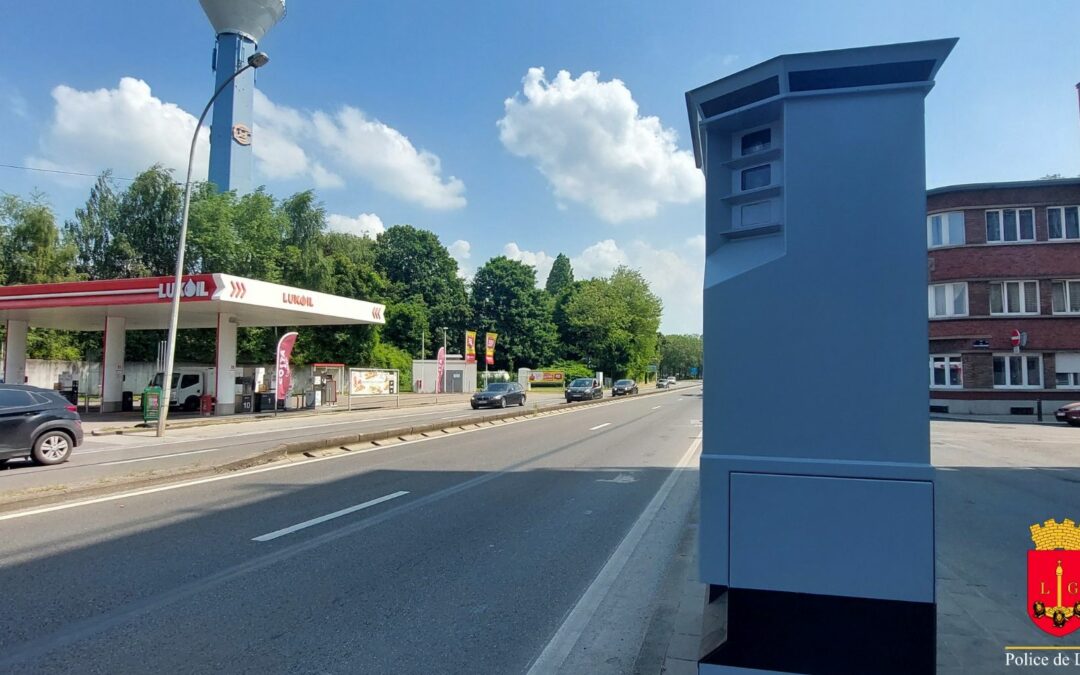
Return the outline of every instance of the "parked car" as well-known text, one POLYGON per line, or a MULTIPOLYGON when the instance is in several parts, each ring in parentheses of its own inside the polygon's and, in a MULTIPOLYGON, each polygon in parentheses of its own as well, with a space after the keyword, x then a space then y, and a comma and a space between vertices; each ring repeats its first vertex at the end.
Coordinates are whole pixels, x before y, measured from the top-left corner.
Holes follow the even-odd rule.
POLYGON ((638 384, 632 379, 622 379, 617 381, 613 384, 612 391, 612 396, 629 395, 638 394, 638 384))
POLYGON ((599 382, 593 378, 579 378, 572 381, 565 391, 565 399, 567 403, 574 401, 592 400, 602 398, 603 396, 603 390, 599 382))
POLYGON ((524 406, 526 401, 526 392, 520 383, 490 383, 484 390, 474 393, 471 399, 471 407, 475 410, 482 406, 494 406, 504 408, 513 404, 524 406))
POLYGON ((17 457, 29 457, 36 463, 42 465, 58 464, 68 460, 73 449, 82 444, 83 436, 81 420, 76 407, 56 391, 25 385, 1 384, 0 389, 0 464, 17 457))
POLYGON ((674 385, 678 382, 675 376, 669 376, 667 379, 668 384, 670 385, 674 385))
POLYGON ((669 385, 667 378, 659 378, 656 383, 656 388, 661 389, 667 388, 669 385))
POLYGON ((1067 423, 1073 426, 1080 426, 1080 402, 1075 402, 1064 405, 1055 412, 1055 416, 1058 421, 1067 423))

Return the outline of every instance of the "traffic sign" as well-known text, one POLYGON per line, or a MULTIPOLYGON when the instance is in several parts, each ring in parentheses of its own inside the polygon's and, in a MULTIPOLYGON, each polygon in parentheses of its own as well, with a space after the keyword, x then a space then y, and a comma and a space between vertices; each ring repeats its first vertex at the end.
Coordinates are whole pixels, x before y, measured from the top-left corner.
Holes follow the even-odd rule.
POLYGON ((1019 347, 1021 344, 1021 334, 1019 330, 1015 329, 1011 333, 1010 340, 1013 347, 1019 347))

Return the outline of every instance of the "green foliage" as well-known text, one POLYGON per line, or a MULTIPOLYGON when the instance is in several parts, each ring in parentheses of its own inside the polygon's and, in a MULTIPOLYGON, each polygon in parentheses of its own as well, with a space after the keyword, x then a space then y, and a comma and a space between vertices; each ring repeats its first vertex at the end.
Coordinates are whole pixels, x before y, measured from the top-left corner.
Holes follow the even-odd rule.
POLYGON ((694 334, 688 335, 670 335, 662 336, 660 343, 660 368, 664 375, 672 374, 683 377, 690 377, 690 368, 697 368, 697 376, 700 377, 703 373, 703 343, 702 336, 694 334))
POLYGON ((545 286, 545 290, 553 297, 557 297, 564 291, 572 287, 574 280, 573 273, 569 258, 560 252, 556 258, 549 273, 545 286))
POLYGON ((477 270, 472 283, 472 314, 474 323, 480 332, 493 331, 499 335, 496 345, 495 367, 510 370, 521 367, 533 367, 552 358, 556 350, 556 331, 551 318, 553 305, 548 295, 536 288, 535 270, 529 265, 500 256, 490 260, 477 270))
MULTIPOLYGON (((444 326, 449 328, 448 343, 463 344, 464 332, 468 324, 469 305, 464 283, 458 275, 457 264, 435 234, 409 225, 394 225, 378 235, 375 260, 378 271, 389 281, 389 300, 396 302, 412 301, 415 296, 421 296, 429 314, 428 334, 434 337, 437 329, 444 326)), ((440 330, 437 336, 441 342, 442 335, 440 330)))
POLYGON ((652 293, 640 272, 620 266, 609 279, 595 279, 575 283, 560 301, 555 313, 561 340, 567 347, 567 357, 580 361, 613 377, 628 376, 642 379, 649 363, 655 362, 657 354, 657 335, 663 303, 652 293))
POLYGON ((52 210, 41 195, 34 194, 30 200, 24 200, 14 195, 6 194, 0 196, 0 280, 6 284, 33 284, 75 279, 74 266, 76 251, 73 245, 62 243, 52 210))
POLYGON ((371 367, 386 369, 395 369, 399 371, 399 385, 401 391, 412 391, 412 357, 405 351, 387 343, 377 343, 373 349, 371 359, 371 367))
POLYGON ((552 371, 562 371, 565 375, 564 380, 567 382, 577 378, 584 378, 593 377, 595 371, 580 361, 560 360, 537 370, 552 371))
POLYGON ((407 301, 392 303, 387 307, 386 318, 386 324, 383 331, 383 335, 387 341, 402 348, 407 352, 416 356, 425 355, 431 355, 433 351, 430 347, 432 334, 428 332, 430 323, 427 307, 421 296, 417 295, 407 301), (426 340, 423 351, 420 346, 426 340))

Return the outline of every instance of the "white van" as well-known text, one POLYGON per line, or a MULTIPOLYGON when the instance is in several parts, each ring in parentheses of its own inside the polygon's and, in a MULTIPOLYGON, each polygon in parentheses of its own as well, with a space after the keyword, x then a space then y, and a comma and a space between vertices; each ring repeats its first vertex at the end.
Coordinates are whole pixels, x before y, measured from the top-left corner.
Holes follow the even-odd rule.
MULTIPOLYGON (((179 367, 174 370, 172 377, 169 407, 181 407, 187 411, 194 411, 199 409, 199 399, 203 394, 213 395, 216 382, 215 368, 179 367)), ((164 373, 158 372, 149 385, 163 387, 164 373)))

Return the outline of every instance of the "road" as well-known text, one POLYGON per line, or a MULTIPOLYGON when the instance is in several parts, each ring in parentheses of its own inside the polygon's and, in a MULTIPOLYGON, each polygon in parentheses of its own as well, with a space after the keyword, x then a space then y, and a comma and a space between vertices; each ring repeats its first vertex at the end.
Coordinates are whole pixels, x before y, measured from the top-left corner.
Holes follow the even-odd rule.
POLYGON ((698 387, 380 448, 265 467, 78 505, 62 504, 43 511, 0 515, 0 583, 6 599, 0 609, 0 672, 463 673, 564 672, 633 672, 654 610, 663 600, 658 589, 696 499, 701 403, 698 387))
MULTIPOLYGON (((22 460, 13 460, 0 467, 0 501, 34 494, 61 486, 67 488, 96 485, 124 477, 153 475, 184 469, 218 466, 258 454, 286 442, 351 434, 439 421, 446 422, 498 412, 496 408, 470 409, 466 398, 452 402, 397 409, 380 409, 313 416, 296 416, 285 414, 278 418, 190 428, 170 429, 164 438, 156 438, 151 431, 101 436, 86 435, 84 444, 73 453, 69 462, 57 466, 39 467, 22 460)), ((561 395, 544 392, 530 392, 526 405, 531 409, 565 405, 561 395)))

